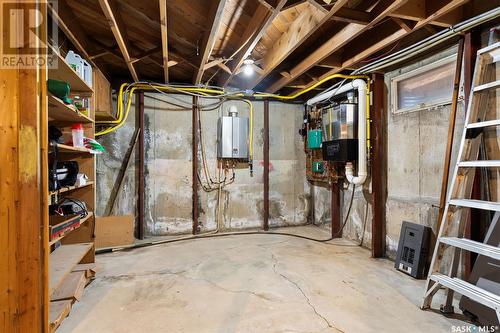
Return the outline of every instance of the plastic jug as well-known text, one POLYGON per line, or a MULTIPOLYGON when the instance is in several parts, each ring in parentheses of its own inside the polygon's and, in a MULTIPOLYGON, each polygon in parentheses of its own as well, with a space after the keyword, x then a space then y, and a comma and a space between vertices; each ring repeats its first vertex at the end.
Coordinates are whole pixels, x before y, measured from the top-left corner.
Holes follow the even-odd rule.
POLYGON ((84 72, 83 79, 90 87, 92 87, 92 68, 90 64, 86 61, 83 59, 82 58, 83 70, 83 74, 84 72))
POLYGON ((84 80, 84 65, 83 60, 79 55, 72 51, 69 51, 66 56, 65 60, 75 71, 78 75, 80 77, 84 80))

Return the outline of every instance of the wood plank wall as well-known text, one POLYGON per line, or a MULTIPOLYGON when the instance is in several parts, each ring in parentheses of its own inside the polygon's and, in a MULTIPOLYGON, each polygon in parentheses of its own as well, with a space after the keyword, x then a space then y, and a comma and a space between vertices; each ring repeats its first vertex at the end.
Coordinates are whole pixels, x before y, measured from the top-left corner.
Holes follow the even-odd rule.
MULTIPOLYGON (((42 245, 43 234, 48 218, 43 218, 45 199, 41 194, 43 190, 46 167, 42 167, 42 163, 46 163, 46 154, 41 154, 41 142, 46 136, 46 126, 40 126, 42 119, 46 117, 45 96, 45 71, 40 68, 30 69, 0 69, 0 155, 2 159, 0 166, 0 332, 42 332, 46 330, 47 308, 43 305, 46 299, 45 283, 43 278, 46 261, 45 249, 42 245)), ((18 9, 26 9, 29 4, 18 1, 18 9)), ((10 34, 2 32, 3 46, 10 34)), ((45 36, 45 27, 41 27, 40 36, 45 36)), ((21 48, 18 53, 26 52, 21 48)))

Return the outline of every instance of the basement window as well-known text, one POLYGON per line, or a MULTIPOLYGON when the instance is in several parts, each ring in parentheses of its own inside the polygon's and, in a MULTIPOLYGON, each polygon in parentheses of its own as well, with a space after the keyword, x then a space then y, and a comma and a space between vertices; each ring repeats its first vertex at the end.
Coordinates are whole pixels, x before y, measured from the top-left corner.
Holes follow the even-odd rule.
POLYGON ((456 54, 404 74, 394 77, 391 81, 391 108, 394 113, 400 113, 412 111, 417 111, 451 103, 455 72, 456 54))

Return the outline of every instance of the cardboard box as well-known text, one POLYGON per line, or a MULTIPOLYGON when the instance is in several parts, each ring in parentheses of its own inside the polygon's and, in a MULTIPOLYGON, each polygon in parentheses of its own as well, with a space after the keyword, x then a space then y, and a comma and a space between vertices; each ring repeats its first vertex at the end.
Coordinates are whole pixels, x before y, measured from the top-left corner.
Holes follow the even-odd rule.
POLYGON ((134 216, 130 215, 126 216, 118 216, 96 217, 95 245, 97 249, 101 248, 118 247, 134 244, 134 216))

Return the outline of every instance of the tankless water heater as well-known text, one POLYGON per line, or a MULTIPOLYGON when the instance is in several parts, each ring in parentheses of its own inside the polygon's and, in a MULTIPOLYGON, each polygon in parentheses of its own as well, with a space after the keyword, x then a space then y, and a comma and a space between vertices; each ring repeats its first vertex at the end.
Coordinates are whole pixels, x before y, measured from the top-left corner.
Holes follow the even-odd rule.
POLYGON ((249 157, 249 118, 241 117, 238 116, 238 112, 235 106, 231 106, 229 110, 229 115, 220 117, 217 124, 217 133, 218 137, 217 142, 217 159, 235 159, 243 161, 248 161, 249 157))

